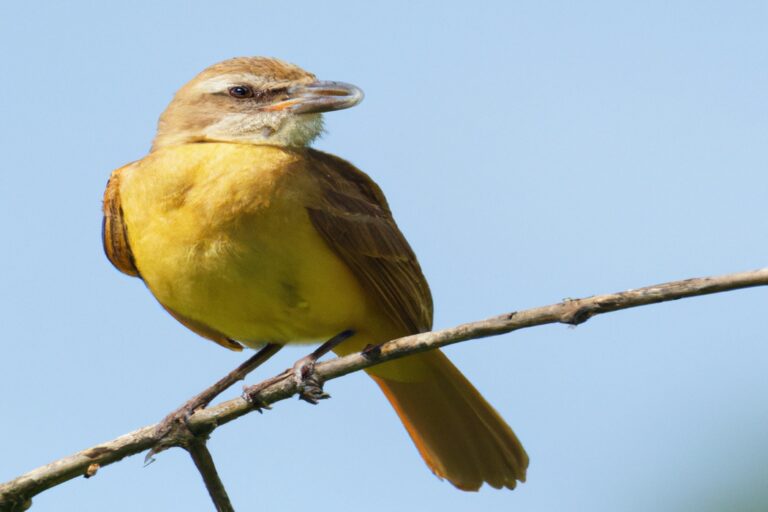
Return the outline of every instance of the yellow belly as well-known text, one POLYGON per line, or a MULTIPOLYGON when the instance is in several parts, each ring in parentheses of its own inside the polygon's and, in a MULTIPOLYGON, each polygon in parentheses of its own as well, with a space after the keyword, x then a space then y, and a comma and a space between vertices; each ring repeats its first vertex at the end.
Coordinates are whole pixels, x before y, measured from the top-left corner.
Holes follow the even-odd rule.
POLYGON ((300 154, 270 146, 206 143, 172 147, 152 153, 122 177, 120 191, 130 244, 141 276, 157 299, 164 305, 186 317, 202 322, 229 337, 251 345, 266 342, 287 343, 323 340, 343 330, 361 326, 370 307, 356 278, 316 232, 305 209, 312 187, 300 154))

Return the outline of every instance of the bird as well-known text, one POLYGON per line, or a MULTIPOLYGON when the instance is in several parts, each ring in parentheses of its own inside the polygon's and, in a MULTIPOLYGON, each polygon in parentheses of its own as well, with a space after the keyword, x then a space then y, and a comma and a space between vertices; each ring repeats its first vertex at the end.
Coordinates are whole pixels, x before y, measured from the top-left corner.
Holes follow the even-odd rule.
MULTIPOLYGON (((323 130, 323 113, 353 107, 364 98, 361 89, 348 83, 325 81, 295 65, 271 57, 236 57, 209 66, 180 88, 160 117, 149 154, 112 172, 103 197, 103 246, 108 259, 120 272, 140 278, 156 299, 175 319, 195 333, 232 350, 276 345, 316 343, 344 332, 353 334, 332 349, 343 356, 406 335, 430 331, 433 320, 433 298, 415 253, 396 224, 382 189, 366 174, 342 158, 310 147, 323 130)), ((370 367, 366 371, 384 393, 431 472, 462 490, 475 492, 483 485, 512 489, 525 480, 529 457, 509 425, 441 351, 432 350, 370 367)))

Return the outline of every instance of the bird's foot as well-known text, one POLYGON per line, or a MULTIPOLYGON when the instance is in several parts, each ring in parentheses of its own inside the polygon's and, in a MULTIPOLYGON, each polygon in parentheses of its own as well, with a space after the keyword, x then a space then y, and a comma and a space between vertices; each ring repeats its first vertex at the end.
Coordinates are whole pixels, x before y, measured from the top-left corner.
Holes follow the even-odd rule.
POLYGON ((192 432, 189 425, 189 419, 196 411, 205 407, 218 396, 236 382, 241 380, 247 375, 273 356, 281 349, 283 345, 268 343, 250 358, 206 389, 186 402, 179 408, 165 417, 158 425, 153 433, 155 444, 145 459, 148 463, 155 454, 173 446, 189 447, 192 441, 198 441, 210 433, 197 427, 196 432, 192 432))
POLYGON ((267 401, 261 396, 261 392, 270 386, 286 379, 293 379, 297 387, 299 398, 313 404, 317 404, 320 400, 330 398, 329 394, 325 393, 322 388, 323 384, 314 373, 314 368, 318 358, 313 353, 300 359, 289 369, 274 377, 254 385, 243 387, 243 398, 251 404, 260 414, 263 409, 271 409, 267 401))
POLYGON ((295 381, 300 399, 312 404, 318 404, 320 400, 330 398, 329 394, 323 391, 323 382, 315 373, 315 366, 319 358, 327 353, 354 334, 354 330, 345 330, 324 343, 310 354, 298 360, 292 367, 276 377, 255 385, 244 388, 244 398, 254 405, 260 412, 262 408, 270 409, 261 397, 261 392, 272 384, 290 377, 295 381))
POLYGON ((371 360, 377 359, 381 354, 381 348, 382 344, 367 344, 361 352, 361 355, 365 358, 371 360))
POLYGON ((261 397, 261 392, 272 385, 285 379, 290 377, 292 370, 289 369, 276 376, 253 385, 243 387, 243 398, 250 403, 253 408, 261 414, 264 410, 270 410, 271 408, 268 402, 261 397))
POLYGON ((330 398, 330 395, 323 390, 323 381, 315 374, 315 366, 319 358, 326 354, 347 339, 354 335, 354 330, 348 329, 338 334, 323 344, 310 354, 300 359, 294 363, 292 370, 294 380, 296 381, 299 397, 302 400, 315 405, 321 400, 330 398))
POLYGON ((303 400, 314 405, 318 404, 320 400, 327 399, 331 396, 323 390, 323 381, 315 374, 315 367, 318 357, 313 353, 296 361, 292 369, 292 376, 296 383, 298 391, 299 399, 303 400))

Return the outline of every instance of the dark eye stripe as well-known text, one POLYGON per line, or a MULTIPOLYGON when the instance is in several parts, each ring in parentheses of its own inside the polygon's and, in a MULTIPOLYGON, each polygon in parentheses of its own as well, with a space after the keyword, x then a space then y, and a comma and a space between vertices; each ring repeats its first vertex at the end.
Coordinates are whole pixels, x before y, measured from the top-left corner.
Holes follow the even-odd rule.
MULTIPOLYGON (((233 86, 228 89, 229 96, 238 99, 244 99, 253 98, 262 104, 277 99, 281 99, 287 95, 288 87, 279 87, 271 89, 259 89, 255 90, 251 87, 246 85, 240 85, 236 86, 233 86)), ((214 93, 217 94, 224 94, 222 93, 214 93)))
POLYGON ((287 93, 287 87, 281 87, 272 89, 260 90, 255 93, 255 97, 258 101, 263 102, 269 101, 284 95, 287 93))

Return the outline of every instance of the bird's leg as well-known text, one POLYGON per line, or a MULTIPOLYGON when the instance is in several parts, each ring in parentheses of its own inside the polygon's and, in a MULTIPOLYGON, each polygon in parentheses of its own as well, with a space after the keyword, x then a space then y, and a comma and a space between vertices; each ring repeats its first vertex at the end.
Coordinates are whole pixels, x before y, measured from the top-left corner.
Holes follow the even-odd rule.
POLYGON ((299 398, 312 404, 316 404, 322 399, 330 398, 330 395, 323 391, 323 382, 316 376, 314 371, 317 360, 354 334, 353 330, 345 330, 324 343, 310 354, 296 361, 293 366, 293 376, 297 383, 299 391, 299 398))
POLYGON ((313 404, 317 404, 322 399, 326 399, 331 396, 323 391, 323 383, 314 375, 314 370, 317 360, 354 334, 354 330, 345 330, 327 341, 311 353, 295 362, 293 367, 276 377, 244 389, 244 395, 247 400, 256 404, 260 403, 259 393, 264 389, 275 382, 291 376, 297 383, 299 398, 313 404))
POLYGON ((188 425, 188 420, 195 411, 204 407, 225 390, 272 357, 284 346, 270 342, 261 349, 254 355, 207 389, 189 400, 176 410, 165 417, 158 425, 154 433, 156 443, 147 456, 145 460, 150 461, 154 455, 172 446, 187 444, 189 439, 194 436, 188 425))

